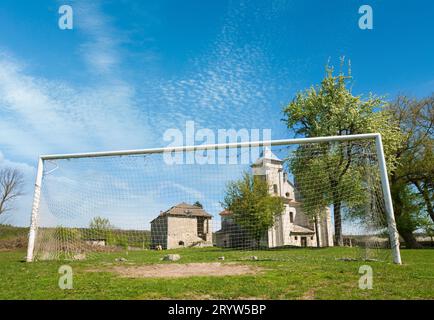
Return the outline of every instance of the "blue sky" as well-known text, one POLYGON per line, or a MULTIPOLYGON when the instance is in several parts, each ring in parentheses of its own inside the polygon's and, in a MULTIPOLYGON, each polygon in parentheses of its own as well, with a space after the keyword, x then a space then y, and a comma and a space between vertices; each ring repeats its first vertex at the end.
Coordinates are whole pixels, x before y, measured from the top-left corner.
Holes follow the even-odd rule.
MULTIPOLYGON (((187 120, 194 120, 197 126, 214 130, 221 128, 271 128, 273 139, 293 137, 280 120, 282 107, 290 101, 296 92, 320 81, 327 61, 338 66, 341 55, 351 60, 355 93, 366 94, 372 92, 392 99, 398 92, 420 97, 432 93, 434 85, 434 18, 434 3, 430 1, 341 0, 331 1, 188 1, 50 1, 0 0, 0 166, 15 166, 25 172, 30 191, 39 154, 92 151, 155 147, 165 145, 162 134, 169 128, 183 129, 187 120), (67 3, 74 8, 74 30, 58 29, 58 7, 67 3), (371 4, 374 15, 374 30, 361 30, 358 26, 358 8, 363 4, 371 4)), ((19 224, 27 223, 31 196, 26 196, 12 222, 19 224)))

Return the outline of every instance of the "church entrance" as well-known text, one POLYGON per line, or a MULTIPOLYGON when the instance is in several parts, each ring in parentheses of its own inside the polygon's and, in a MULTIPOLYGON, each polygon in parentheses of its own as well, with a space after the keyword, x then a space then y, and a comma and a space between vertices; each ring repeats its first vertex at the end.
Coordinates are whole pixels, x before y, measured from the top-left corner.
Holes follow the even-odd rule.
POLYGON ((301 237, 301 247, 307 247, 307 238, 305 237, 301 237))

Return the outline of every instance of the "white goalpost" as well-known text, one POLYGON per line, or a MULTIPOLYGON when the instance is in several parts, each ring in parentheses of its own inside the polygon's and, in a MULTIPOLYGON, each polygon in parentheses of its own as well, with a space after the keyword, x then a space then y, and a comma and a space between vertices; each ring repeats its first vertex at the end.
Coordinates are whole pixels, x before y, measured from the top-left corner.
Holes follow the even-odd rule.
POLYGON ((351 246, 356 243, 368 248, 372 242, 390 247, 394 264, 401 264, 400 250, 381 137, 378 133, 353 135, 243 142, 117 151, 48 155, 39 157, 33 200, 27 254, 27 261, 50 259, 82 259, 97 254, 110 254, 123 251, 162 250, 215 246, 223 248, 244 249, 267 249, 292 246, 313 247, 333 246, 334 223, 338 214, 344 222, 360 226, 344 230, 344 244, 351 246), (260 212, 240 213, 227 207, 230 191, 249 175, 260 181, 265 181, 270 195, 279 199, 283 209, 271 218, 260 212))

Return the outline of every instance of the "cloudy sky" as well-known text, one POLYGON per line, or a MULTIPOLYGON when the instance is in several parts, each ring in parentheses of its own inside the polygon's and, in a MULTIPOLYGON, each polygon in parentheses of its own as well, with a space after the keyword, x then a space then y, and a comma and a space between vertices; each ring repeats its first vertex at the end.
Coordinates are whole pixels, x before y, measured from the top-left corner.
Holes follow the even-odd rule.
POLYGON ((25 174, 27 195, 17 206, 17 213, 9 218, 10 223, 28 225, 32 187, 38 155, 43 154, 99 151, 164 146, 163 135, 167 129, 177 128, 184 132, 186 121, 193 120, 198 128, 271 129, 273 139, 292 137, 281 121, 281 110, 294 96, 297 91, 318 83, 324 74, 324 65, 328 62, 338 66, 341 55, 350 59, 354 78, 354 92, 360 94, 377 93, 391 99, 399 92, 419 97, 430 94, 434 86, 434 43, 432 39, 434 5, 431 1, 303 1, 287 0, 259 1, 203 1, 195 0, 173 1, 53 1, 1 0, 0 5, 0 166, 17 167, 25 174), (374 30, 361 30, 358 26, 358 8, 366 2, 371 2, 374 14, 374 30), (72 5, 74 15, 73 30, 59 30, 59 7, 64 4, 72 5))

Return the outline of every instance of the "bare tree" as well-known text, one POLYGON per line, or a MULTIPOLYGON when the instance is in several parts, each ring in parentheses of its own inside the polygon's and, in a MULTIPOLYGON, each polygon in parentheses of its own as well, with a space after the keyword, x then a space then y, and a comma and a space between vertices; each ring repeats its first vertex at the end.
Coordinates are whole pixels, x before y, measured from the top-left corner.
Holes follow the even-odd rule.
POLYGON ((15 199, 23 194, 23 190, 24 180, 22 173, 16 169, 9 168, 5 168, 0 170, 0 216, 6 212, 11 210, 12 208, 11 204, 15 199))

